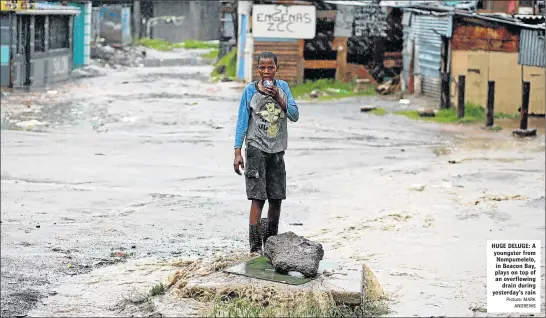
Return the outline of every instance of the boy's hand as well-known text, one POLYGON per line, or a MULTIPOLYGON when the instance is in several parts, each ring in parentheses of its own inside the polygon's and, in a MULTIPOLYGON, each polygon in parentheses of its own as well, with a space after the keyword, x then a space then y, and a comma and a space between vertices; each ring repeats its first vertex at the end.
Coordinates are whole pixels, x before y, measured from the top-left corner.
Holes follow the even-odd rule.
POLYGON ((278 88, 275 86, 268 86, 270 87, 265 87, 264 89, 267 94, 273 97, 273 99, 279 103, 283 111, 286 111, 286 103, 281 97, 278 93, 278 88))
POLYGON ((265 87, 264 89, 266 93, 276 99, 278 95, 278 88, 275 86, 267 86, 269 87, 265 87))
POLYGON ((244 168, 244 160, 241 154, 240 149, 236 149, 235 153, 234 164, 233 162, 234 170, 238 175, 242 175, 240 170, 240 166, 243 170, 244 168))

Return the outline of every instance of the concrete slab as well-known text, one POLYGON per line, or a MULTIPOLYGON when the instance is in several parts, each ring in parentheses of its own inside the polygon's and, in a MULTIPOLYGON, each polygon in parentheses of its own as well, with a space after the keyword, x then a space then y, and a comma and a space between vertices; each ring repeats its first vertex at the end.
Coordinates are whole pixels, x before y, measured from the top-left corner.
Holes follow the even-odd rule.
POLYGON ((339 304, 354 305, 359 305, 363 303, 365 294, 364 290, 365 280, 363 266, 354 266, 350 267, 342 266, 332 261, 323 260, 319 269, 319 275, 315 279, 300 285, 292 285, 284 283, 269 281, 231 273, 221 272, 216 272, 205 276, 190 278, 185 285, 183 289, 192 290, 201 293, 208 293, 218 295, 223 295, 234 291, 239 294, 243 294, 251 288, 253 294, 259 294, 262 290, 265 293, 288 294, 314 294, 323 292, 331 295, 334 301, 339 304))
POLYGON ((302 285, 316 278, 295 277, 297 276, 286 275, 276 272, 270 260, 264 256, 260 256, 249 261, 238 264, 225 269, 224 272, 232 274, 236 274, 246 276, 252 278, 294 285, 302 285))

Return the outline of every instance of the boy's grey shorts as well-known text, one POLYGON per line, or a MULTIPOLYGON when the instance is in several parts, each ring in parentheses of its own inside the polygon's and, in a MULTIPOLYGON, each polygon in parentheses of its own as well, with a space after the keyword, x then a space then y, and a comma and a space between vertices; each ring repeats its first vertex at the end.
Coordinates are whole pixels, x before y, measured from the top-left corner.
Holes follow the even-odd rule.
POLYGON ((246 149, 245 176, 247 197, 250 200, 265 200, 269 199, 276 200, 282 200, 286 199, 286 173, 284 159, 284 151, 272 154, 267 153, 249 145, 246 149))

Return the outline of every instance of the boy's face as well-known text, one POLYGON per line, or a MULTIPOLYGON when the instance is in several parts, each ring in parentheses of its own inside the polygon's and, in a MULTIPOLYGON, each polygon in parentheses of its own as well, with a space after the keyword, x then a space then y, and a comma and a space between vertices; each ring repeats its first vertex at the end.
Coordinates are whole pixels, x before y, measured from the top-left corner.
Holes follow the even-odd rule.
POLYGON ((274 60, 270 58, 260 58, 258 66, 258 70, 259 74, 262 79, 273 79, 277 71, 277 67, 275 64, 274 60))

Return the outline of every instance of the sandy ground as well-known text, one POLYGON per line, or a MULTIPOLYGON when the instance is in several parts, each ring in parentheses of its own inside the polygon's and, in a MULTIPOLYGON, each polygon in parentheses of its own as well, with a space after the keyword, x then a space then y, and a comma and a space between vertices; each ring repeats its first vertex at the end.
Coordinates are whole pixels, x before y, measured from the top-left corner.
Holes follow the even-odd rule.
MULTIPOLYGON (((118 304, 133 290, 146 291, 159 281, 165 281, 172 268, 165 265, 168 260, 246 249, 249 202, 245 198, 244 181, 232 171, 234 129, 240 95, 240 83, 208 83, 209 65, 108 70, 106 76, 84 79, 31 95, 2 97, 1 185, 2 315, 27 314, 34 316, 124 316, 118 304)), ((289 144, 286 156, 288 176, 288 199, 284 202, 280 231, 293 231, 324 243, 326 258, 350 262, 367 262, 391 298, 392 316, 486 316, 486 264, 485 245, 487 239, 540 239, 544 244, 545 222, 545 136, 529 140, 514 140, 507 129, 492 133, 476 127, 449 126, 418 122, 394 115, 376 116, 359 112, 360 105, 373 104, 391 110, 399 109, 399 103, 371 96, 324 103, 300 102, 300 122, 289 125, 289 144)), ((176 300, 169 299, 156 308, 165 315, 188 314, 177 310, 176 300)), ((541 263, 544 280, 544 245, 541 263)))

